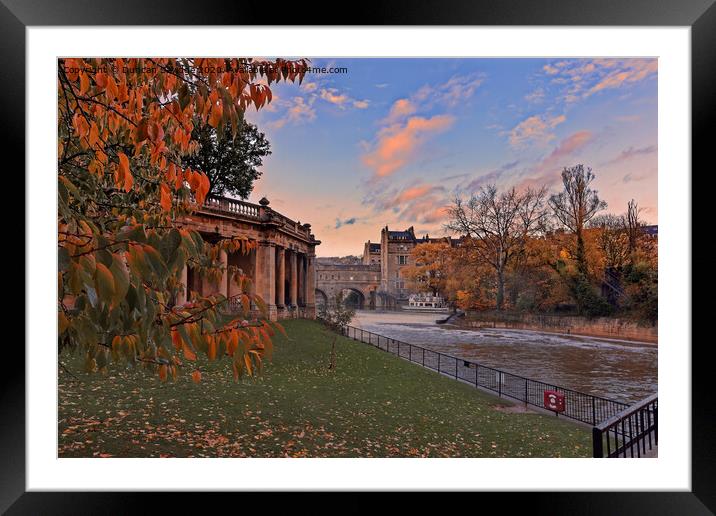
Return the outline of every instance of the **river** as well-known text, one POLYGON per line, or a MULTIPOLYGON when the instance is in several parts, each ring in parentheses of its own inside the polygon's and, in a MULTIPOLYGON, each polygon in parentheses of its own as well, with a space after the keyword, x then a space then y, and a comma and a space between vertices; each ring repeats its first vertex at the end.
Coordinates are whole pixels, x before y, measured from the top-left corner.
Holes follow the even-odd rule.
POLYGON ((626 402, 635 402, 657 391, 657 347, 652 344, 591 337, 509 329, 464 329, 452 324, 438 325, 434 320, 444 318, 445 314, 390 311, 386 312, 359 310, 350 325, 391 338, 476 362, 508 372, 579 391, 626 402))

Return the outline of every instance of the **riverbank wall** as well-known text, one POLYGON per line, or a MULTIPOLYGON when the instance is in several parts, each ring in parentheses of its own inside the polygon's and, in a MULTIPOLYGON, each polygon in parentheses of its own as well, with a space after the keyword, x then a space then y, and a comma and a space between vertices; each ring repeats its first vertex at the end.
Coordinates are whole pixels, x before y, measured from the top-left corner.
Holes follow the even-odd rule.
POLYGON ((468 313, 464 319, 458 319, 457 324, 464 327, 473 328, 498 328, 531 330, 565 334, 570 334, 645 342, 658 344, 658 325, 644 326, 628 320, 604 317, 590 318, 575 316, 542 315, 530 314, 494 314, 468 313))

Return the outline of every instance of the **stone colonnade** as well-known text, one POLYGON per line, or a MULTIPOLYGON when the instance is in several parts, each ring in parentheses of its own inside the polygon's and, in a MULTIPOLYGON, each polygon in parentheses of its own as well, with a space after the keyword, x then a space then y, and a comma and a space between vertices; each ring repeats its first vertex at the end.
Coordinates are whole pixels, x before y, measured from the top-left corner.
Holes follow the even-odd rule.
POLYGON ((265 302, 270 320, 282 318, 304 317, 315 318, 315 297, 316 279, 315 270, 316 260, 315 255, 303 253, 299 250, 281 246, 273 242, 261 241, 247 256, 236 253, 227 254, 224 250, 220 252, 220 259, 224 272, 219 284, 213 284, 206 279, 194 274, 190 268, 185 267, 181 274, 180 281, 184 286, 177 299, 178 305, 186 302, 189 292, 195 291, 204 296, 220 293, 230 298, 230 306, 237 309, 242 301, 238 295, 242 293, 241 287, 228 276, 228 265, 234 265, 240 268, 250 281, 244 288, 244 292, 257 295, 265 302))

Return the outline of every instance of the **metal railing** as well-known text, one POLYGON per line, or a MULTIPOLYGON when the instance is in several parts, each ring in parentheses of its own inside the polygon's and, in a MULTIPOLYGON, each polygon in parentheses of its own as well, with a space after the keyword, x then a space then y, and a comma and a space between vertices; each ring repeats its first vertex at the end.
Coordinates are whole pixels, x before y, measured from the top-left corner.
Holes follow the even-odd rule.
POLYGON ((508 397, 545 410, 544 397, 545 391, 556 391, 564 396, 564 411, 554 413, 595 426, 602 421, 609 420, 629 407, 626 403, 581 392, 513 374, 474 362, 380 335, 363 329, 347 326, 344 331, 344 335, 354 340, 368 344, 430 369, 478 387, 497 393, 501 397, 508 397))
POLYGON ((633 457, 641 457, 647 455, 649 451, 655 449, 658 443, 658 397, 656 393, 626 409, 593 427, 593 456, 598 458, 633 457))

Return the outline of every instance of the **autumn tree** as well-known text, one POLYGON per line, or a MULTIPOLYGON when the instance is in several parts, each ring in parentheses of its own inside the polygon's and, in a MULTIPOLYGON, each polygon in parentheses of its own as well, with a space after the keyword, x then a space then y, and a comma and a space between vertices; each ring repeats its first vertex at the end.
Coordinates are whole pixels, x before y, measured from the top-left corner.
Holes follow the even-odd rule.
MULTIPOLYGON (((88 370, 105 369, 111 360, 143 365, 164 379, 176 375, 185 360, 192 363, 200 352, 213 359, 229 356, 235 379, 244 372, 253 373, 270 350, 274 327, 262 316, 254 317, 249 308, 253 301, 265 315, 263 300, 247 293, 246 280, 237 269, 223 270, 218 256, 224 252, 247 252, 256 244, 244 237, 225 238, 213 243, 205 242, 198 232, 182 227, 180 219, 202 204, 211 187, 207 174, 183 163, 185 158, 199 150, 193 131, 210 125, 223 138, 228 127, 238 128, 244 111, 251 106, 258 110, 271 101, 271 83, 282 80, 301 82, 307 68, 307 61, 254 61, 242 58, 147 58, 60 59, 58 65, 58 308, 60 353, 71 349, 84 353, 88 370), (204 296, 192 291, 188 303, 174 303, 181 288, 181 271, 187 265, 209 280, 216 280, 227 274, 242 287, 238 314, 227 310, 228 299, 221 294, 204 296)), ((202 374, 196 368, 191 376, 198 382, 202 374)))
POLYGON ((640 218, 641 210, 635 200, 632 199, 628 202, 626 215, 624 216, 626 233, 628 238, 628 252, 633 261, 635 252, 637 251, 640 238, 643 232, 643 223, 640 218))
POLYGON ((602 255, 605 269, 619 270, 623 267, 630 253, 628 234, 625 223, 625 217, 612 214, 605 214, 594 217, 589 225, 591 229, 597 232, 597 244, 602 255))
POLYGON ((413 289, 425 292, 429 292, 436 296, 444 294, 449 273, 450 245, 445 242, 429 242, 419 244, 412 249, 411 254, 414 265, 407 266, 403 272, 410 285, 413 289))
POLYGON ((565 167, 561 174, 563 186, 563 191, 552 195, 549 199, 549 204, 556 219, 560 225, 575 235, 576 241, 575 259, 580 273, 586 277, 588 273, 587 261, 585 254, 584 229, 592 218, 600 211, 606 208, 607 204, 598 197, 598 192, 592 189, 590 185, 595 176, 590 167, 586 168, 581 164, 569 168, 565 167))
POLYGON ((512 260, 522 252, 528 237, 542 232, 546 221, 545 202, 546 190, 542 188, 537 190, 529 189, 519 192, 514 188, 499 194, 494 184, 482 188, 465 202, 458 196, 448 209, 449 221, 446 226, 449 230, 468 237, 463 244, 471 247, 472 251, 485 263, 490 265, 494 271, 497 285, 496 298, 496 308, 501 311, 504 305, 505 287, 505 273, 512 260))
POLYGON ((192 133, 192 139, 198 143, 198 149, 196 153, 186 155, 183 160, 183 166, 203 171, 209 179, 209 195, 233 195, 246 200, 250 194, 254 183, 261 175, 259 168, 263 162, 263 158, 271 153, 269 142, 263 133, 259 131, 256 125, 246 122, 242 117, 237 121, 238 128, 236 132, 231 122, 227 123, 220 136, 217 129, 209 124, 196 125, 192 133))

